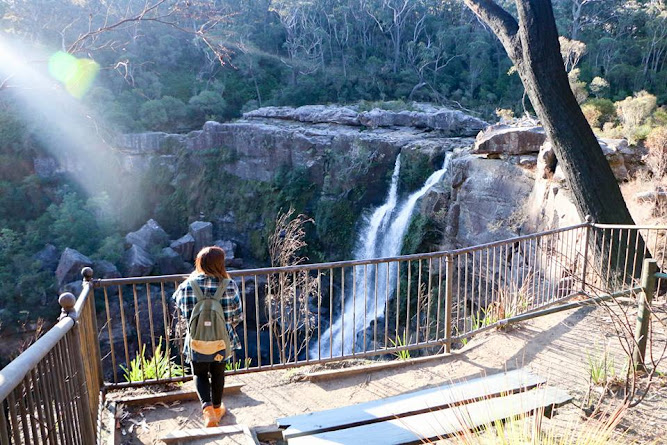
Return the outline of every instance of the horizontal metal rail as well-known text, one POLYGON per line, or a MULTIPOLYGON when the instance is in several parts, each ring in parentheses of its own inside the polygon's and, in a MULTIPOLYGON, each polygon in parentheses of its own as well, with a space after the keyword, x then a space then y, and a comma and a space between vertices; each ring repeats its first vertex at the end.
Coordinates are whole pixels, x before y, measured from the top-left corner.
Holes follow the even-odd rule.
POLYGON ((0 371, 0 400, 6 400, 12 390, 17 387, 27 374, 37 366, 74 325, 74 321, 71 318, 67 317, 61 320, 25 351, 0 371))
POLYGON ((658 225, 654 226, 644 225, 635 225, 613 224, 591 223, 590 226, 595 228, 606 229, 621 229, 625 230, 629 229, 634 230, 667 230, 667 225, 658 225))
MULTIPOLYGON (((561 228, 512 238, 471 247, 453 250, 416 254, 361 260, 354 260, 309 264, 302 264, 294 266, 273 267, 256 269, 233 270, 228 273, 233 277, 305 271, 312 271, 357 266, 371 265, 399 261, 413 261, 421 259, 437 258, 452 254, 459 254, 514 243, 569 231, 575 229, 587 227, 586 223, 561 228)), ((105 279, 94 280, 96 287, 118 285, 147 284, 152 283, 169 282, 186 279, 190 274, 176 274, 152 276, 105 279)))
MULTIPOLYGON (((24 443, 83 444, 93 443, 97 440, 96 427, 101 399, 102 377, 93 298, 88 280, 78 300, 72 294, 63 294, 59 300, 63 309, 62 319, 0 372, 0 441, 3 445, 24 443)), ((92 270, 87 270, 87 275, 91 276, 92 270)))

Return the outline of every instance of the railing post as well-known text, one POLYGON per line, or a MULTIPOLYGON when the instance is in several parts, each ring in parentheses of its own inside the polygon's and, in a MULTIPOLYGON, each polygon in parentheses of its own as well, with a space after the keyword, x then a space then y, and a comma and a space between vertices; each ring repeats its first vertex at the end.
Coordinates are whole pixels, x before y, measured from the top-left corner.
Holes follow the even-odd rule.
POLYGON ((76 373, 74 380, 78 388, 77 392, 79 396, 80 402, 77 406, 79 410, 78 414, 80 423, 81 433, 85 443, 95 443, 97 439, 97 435, 95 431, 95 427, 97 420, 96 412, 98 407, 91 406, 90 388, 91 384, 86 374, 84 362, 85 362, 84 353, 80 339, 80 325, 76 322, 72 331, 72 335, 74 350, 73 356, 76 373))
POLYGON ((581 287, 581 292, 585 294, 586 288, 586 280, 588 261, 588 254, 591 235, 591 231, 593 220, 592 216, 588 215, 587 214, 586 219, 587 226, 586 224, 585 243, 583 257, 584 261, 583 262, 582 274, 581 287))
POLYGON ((103 378, 101 364, 101 356, 98 336, 95 303, 93 283, 93 269, 89 267, 84 267, 81 272, 83 283, 83 293, 87 292, 86 299, 82 308, 80 309, 81 313, 76 321, 78 340, 82 353, 82 362, 88 395, 91 416, 94 424, 98 423, 97 422, 99 404, 100 390, 103 385, 103 378))
POLYGON ((5 400, 0 401, 0 445, 10 445, 9 432, 8 422, 6 417, 5 410, 5 400))
MULTIPOLYGON (((74 365, 73 375, 68 375, 66 364, 62 370, 62 378, 68 379, 74 399, 67 401, 75 406, 72 412, 79 418, 70 420, 78 422, 78 425, 71 425, 72 431, 79 429, 83 443, 95 443, 97 437, 94 426, 96 423, 90 405, 88 382, 84 367, 84 358, 85 354, 80 341, 80 328, 75 308, 77 299, 73 294, 67 292, 60 295, 58 301, 62 308, 60 319, 71 317, 74 323, 71 331, 65 334, 62 340, 65 344, 63 360, 74 365), (69 342, 67 338, 71 338, 73 345, 69 342)), ((63 381, 58 384, 65 385, 69 384, 63 381)))
POLYGON ((445 294, 445 328, 446 352, 451 353, 452 321, 453 293, 453 275, 454 269, 452 256, 449 253, 446 257, 446 273, 445 294))
POLYGON ((635 369, 646 370, 645 357, 649 324, 651 315, 651 311, 650 307, 656 289, 657 281, 655 275, 658 269, 656 260, 652 259, 645 259, 642 268, 641 283, 642 291, 638 298, 638 307, 637 320, 634 338, 635 344, 633 355, 633 361, 635 369))
POLYGON ((58 320, 62 320, 65 317, 69 316, 69 314, 73 312, 76 301, 76 297, 70 292, 65 292, 58 297, 58 302, 61 307, 61 313, 58 320))

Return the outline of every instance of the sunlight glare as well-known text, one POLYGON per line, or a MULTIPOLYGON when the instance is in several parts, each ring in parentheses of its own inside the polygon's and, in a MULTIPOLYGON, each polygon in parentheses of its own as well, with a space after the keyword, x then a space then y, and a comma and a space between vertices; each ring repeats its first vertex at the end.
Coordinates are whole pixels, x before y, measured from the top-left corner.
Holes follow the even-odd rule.
POLYGON ((51 56, 49 60, 49 71, 52 76, 63 84, 66 90, 75 98, 81 98, 88 90, 92 84, 99 70, 99 65, 94 61, 90 59, 79 59, 68 53, 60 51, 51 56))

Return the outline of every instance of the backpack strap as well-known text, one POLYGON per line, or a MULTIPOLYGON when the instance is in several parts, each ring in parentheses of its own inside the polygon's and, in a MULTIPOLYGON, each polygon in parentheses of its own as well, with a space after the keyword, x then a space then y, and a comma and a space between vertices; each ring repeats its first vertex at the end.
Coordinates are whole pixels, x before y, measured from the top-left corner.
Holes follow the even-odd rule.
MULTIPOLYGON (((189 282, 198 302, 207 298, 204 294, 201 288, 194 278, 189 280, 189 282)), ((221 299, 223 294, 226 290, 231 280, 229 279, 223 279, 212 298, 217 301, 221 299)))
POLYGON ((195 279, 194 278, 189 280, 188 281, 190 285, 193 290, 194 294, 197 299, 197 302, 204 300, 206 298, 203 293, 200 287, 197 283, 195 279))
POLYGON ((231 281, 230 279, 223 279, 217 289, 213 297, 216 301, 219 301, 222 297, 228 286, 231 281))

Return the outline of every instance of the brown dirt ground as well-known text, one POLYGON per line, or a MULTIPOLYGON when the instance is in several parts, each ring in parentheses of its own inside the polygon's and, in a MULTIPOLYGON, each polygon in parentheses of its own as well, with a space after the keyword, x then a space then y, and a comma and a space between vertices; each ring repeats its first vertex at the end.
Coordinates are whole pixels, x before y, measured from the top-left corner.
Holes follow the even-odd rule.
MULTIPOLYGON (((492 331, 473 338, 466 347, 465 352, 431 362, 319 382, 299 381, 299 375, 312 371, 312 367, 229 376, 227 381, 245 384, 241 393, 224 397, 228 412, 220 425, 244 424, 252 427, 274 425, 277 418, 350 405, 484 375, 525 367, 546 378, 549 385, 568 390, 574 397, 574 402, 559 409, 555 417, 547 422, 547 427, 565 428, 583 421, 580 407, 590 390, 588 356, 600 355, 604 349, 615 357, 616 372, 620 373, 625 359, 608 311, 599 307, 587 307, 541 317, 501 331, 492 331)), ((160 437, 175 429, 201 427, 201 411, 198 403, 193 401, 121 409, 120 430, 117 434, 118 444, 161 444, 160 437)), ((640 405, 626 413, 619 429, 627 432, 624 442, 647 443, 667 443, 667 378, 663 376, 657 378, 648 396, 640 405)), ((230 435, 214 440, 190 442, 196 444, 247 444, 243 435, 230 435)), ((655 335, 654 351, 665 346, 665 331, 662 327, 655 335)), ((663 303, 658 307, 663 321, 667 319, 667 305, 663 303)), ((614 406, 618 400, 609 395, 605 406, 614 406)), ((658 368, 667 373, 667 359, 658 368)), ((599 387, 592 390, 593 396, 601 391, 599 387)))

